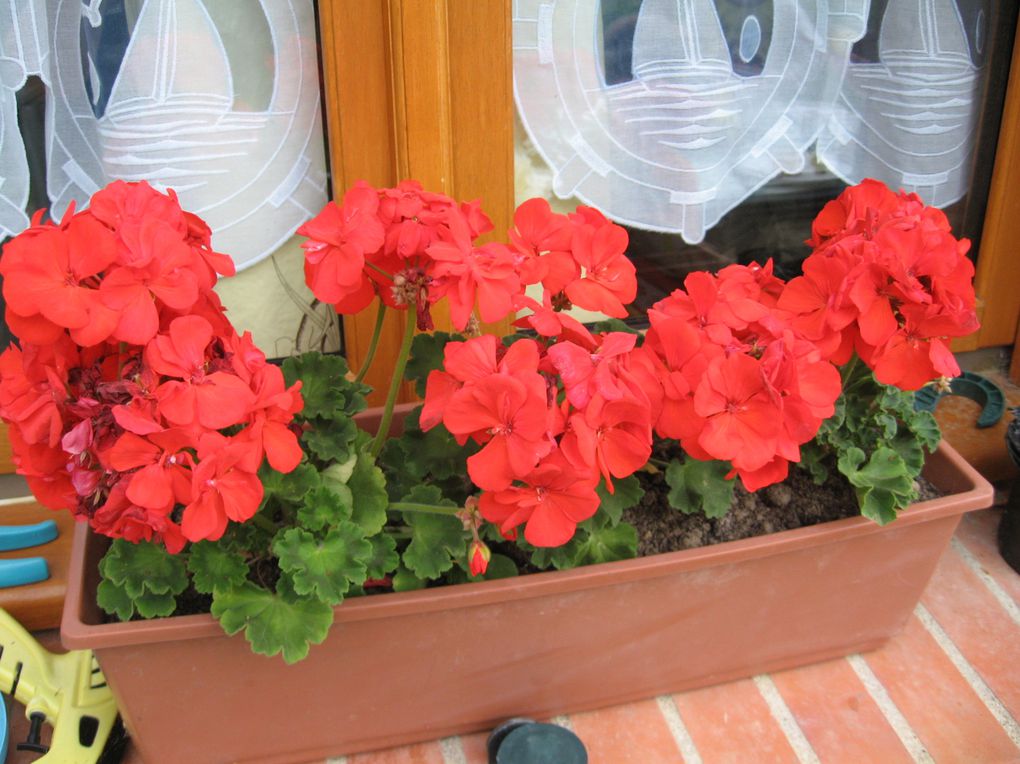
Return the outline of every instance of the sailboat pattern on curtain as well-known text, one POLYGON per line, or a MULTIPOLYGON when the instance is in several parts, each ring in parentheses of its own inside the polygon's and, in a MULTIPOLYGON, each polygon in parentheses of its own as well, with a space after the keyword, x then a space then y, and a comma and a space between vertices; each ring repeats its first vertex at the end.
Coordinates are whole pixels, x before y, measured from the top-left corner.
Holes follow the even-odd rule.
POLYGON ((326 202, 326 180, 312 0, 85 0, 0 0, 0 179, 0 233, 15 234, 28 224, 23 212, 28 183, 23 148, 7 126, 16 109, 14 93, 28 74, 40 75, 47 87, 47 187, 57 219, 74 199, 79 206, 111 179, 147 180, 159 188, 174 188, 185 206, 210 222, 215 247, 232 254, 240 269, 269 255, 326 202), (13 74, 5 76, 5 63, 18 62, 13 74))
POLYGON ((679 233, 691 244, 702 241, 706 231, 757 189, 781 173, 797 174, 816 158, 848 184, 870 176, 921 194, 940 207, 958 200, 967 190, 983 67, 984 0, 899 0, 642 0, 634 13, 608 18, 598 0, 514 0, 514 76, 518 112, 532 142, 553 172, 553 192, 562 198, 577 197, 621 223, 645 229, 679 233))

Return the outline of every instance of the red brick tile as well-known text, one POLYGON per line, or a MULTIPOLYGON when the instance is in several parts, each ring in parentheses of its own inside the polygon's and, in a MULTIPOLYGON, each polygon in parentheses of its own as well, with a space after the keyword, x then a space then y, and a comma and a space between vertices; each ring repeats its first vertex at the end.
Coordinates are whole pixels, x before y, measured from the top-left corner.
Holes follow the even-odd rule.
POLYGON ((848 663, 840 659, 771 675, 772 679, 804 734, 821 761, 827 764, 856 764, 860 762, 909 763, 912 759, 881 711, 848 663))
POLYGON ((376 752, 353 755, 348 757, 348 764, 444 764, 444 759, 439 742, 428 742, 376 752))
POLYGON ((1020 753, 991 714, 916 617, 911 617, 903 632, 882 648, 865 656, 865 660, 925 747, 937 762, 999 762, 1016 760, 1020 753))
POLYGON ((569 718, 571 725, 588 750, 590 764, 666 764, 674 764, 681 760, 678 748, 655 700, 648 700, 602 710, 573 715, 569 718))
POLYGON ((922 602, 963 655, 1014 717, 1020 719, 1020 627, 1009 617, 1004 609, 955 550, 949 549, 942 559, 923 597, 922 602))
POLYGON ((797 758, 784 733, 752 680, 747 679, 672 696, 683 722, 705 764, 716 762, 779 764, 786 762, 796 763, 797 758))
POLYGON ((996 583, 1012 597, 1014 601, 1020 604, 1020 575, 1005 562, 999 553, 996 538, 998 526, 1002 513, 999 508, 967 513, 962 519, 956 535, 965 548, 972 554, 996 583))
POLYGON ((489 732, 483 732, 470 735, 465 735, 461 736, 461 743, 467 764, 487 764, 488 760, 486 744, 488 739, 489 732))

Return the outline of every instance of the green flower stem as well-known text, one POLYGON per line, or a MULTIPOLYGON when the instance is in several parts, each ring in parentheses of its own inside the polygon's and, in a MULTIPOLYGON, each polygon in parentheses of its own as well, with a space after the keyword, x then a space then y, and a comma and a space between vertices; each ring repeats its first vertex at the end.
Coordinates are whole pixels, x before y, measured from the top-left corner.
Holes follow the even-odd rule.
POLYGON ((359 371, 354 381, 361 382, 364 378, 374 359, 377 349, 386 313, 386 304, 380 299, 376 321, 367 354, 359 371))
POLYGON ((275 523, 263 514, 257 513, 250 518, 254 525, 267 532, 275 534, 279 529, 275 523))
POLYGON ((393 280, 393 276, 383 269, 376 265, 366 260, 365 265, 366 266, 377 272, 387 279, 391 281, 393 280))
POLYGON ((405 331, 395 366, 380 425, 370 452, 373 458, 378 457, 386 440, 393 414, 393 410, 406 367, 417 322, 417 315, 414 305, 408 305, 405 331))
POLYGON ((389 504, 389 509, 395 511, 417 512, 452 516, 456 516, 464 510, 460 507, 435 505, 406 502, 395 502, 389 504))

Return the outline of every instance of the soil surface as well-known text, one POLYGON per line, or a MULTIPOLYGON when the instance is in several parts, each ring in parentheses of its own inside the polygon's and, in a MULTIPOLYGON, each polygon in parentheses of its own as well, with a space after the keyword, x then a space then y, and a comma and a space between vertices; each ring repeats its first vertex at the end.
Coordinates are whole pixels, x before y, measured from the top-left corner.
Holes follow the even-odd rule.
MULTIPOLYGON (((643 556, 709 545, 771 533, 859 515, 859 509, 853 488, 837 473, 821 486, 816 485, 805 470, 792 466, 787 480, 750 494, 737 482, 731 507, 722 518, 710 519, 700 513, 687 515, 671 507, 667 500, 668 488, 663 474, 637 473, 645 489, 645 494, 640 504, 624 512, 623 520, 636 528, 638 535, 638 555, 643 556)), ((922 477, 919 482, 920 500, 937 497, 943 493, 922 477)))

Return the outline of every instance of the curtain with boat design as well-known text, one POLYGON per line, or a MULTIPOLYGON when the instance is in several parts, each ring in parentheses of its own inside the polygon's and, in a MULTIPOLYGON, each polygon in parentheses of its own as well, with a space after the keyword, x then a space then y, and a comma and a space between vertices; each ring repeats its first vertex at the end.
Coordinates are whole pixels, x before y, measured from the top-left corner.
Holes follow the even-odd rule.
POLYGON ((622 224, 678 234, 695 245, 720 218, 777 175, 828 171, 850 184, 869 176, 921 195, 929 203, 944 207, 960 199, 968 190, 985 66, 987 0, 515 0, 513 33, 515 94, 519 116, 533 145, 552 172, 552 192, 562 198, 578 197, 622 224))
POLYGON ((30 76, 40 77, 46 86, 46 187, 53 217, 58 219, 73 201, 81 209, 92 193, 114 179, 147 180, 160 189, 174 188, 185 208, 202 216, 212 227, 214 246, 234 257, 240 269, 267 257, 326 202, 327 182, 321 119, 313 0, 0 0, 0 237, 17 234, 29 224, 25 209, 29 186, 29 166, 18 124, 18 92, 30 76))

